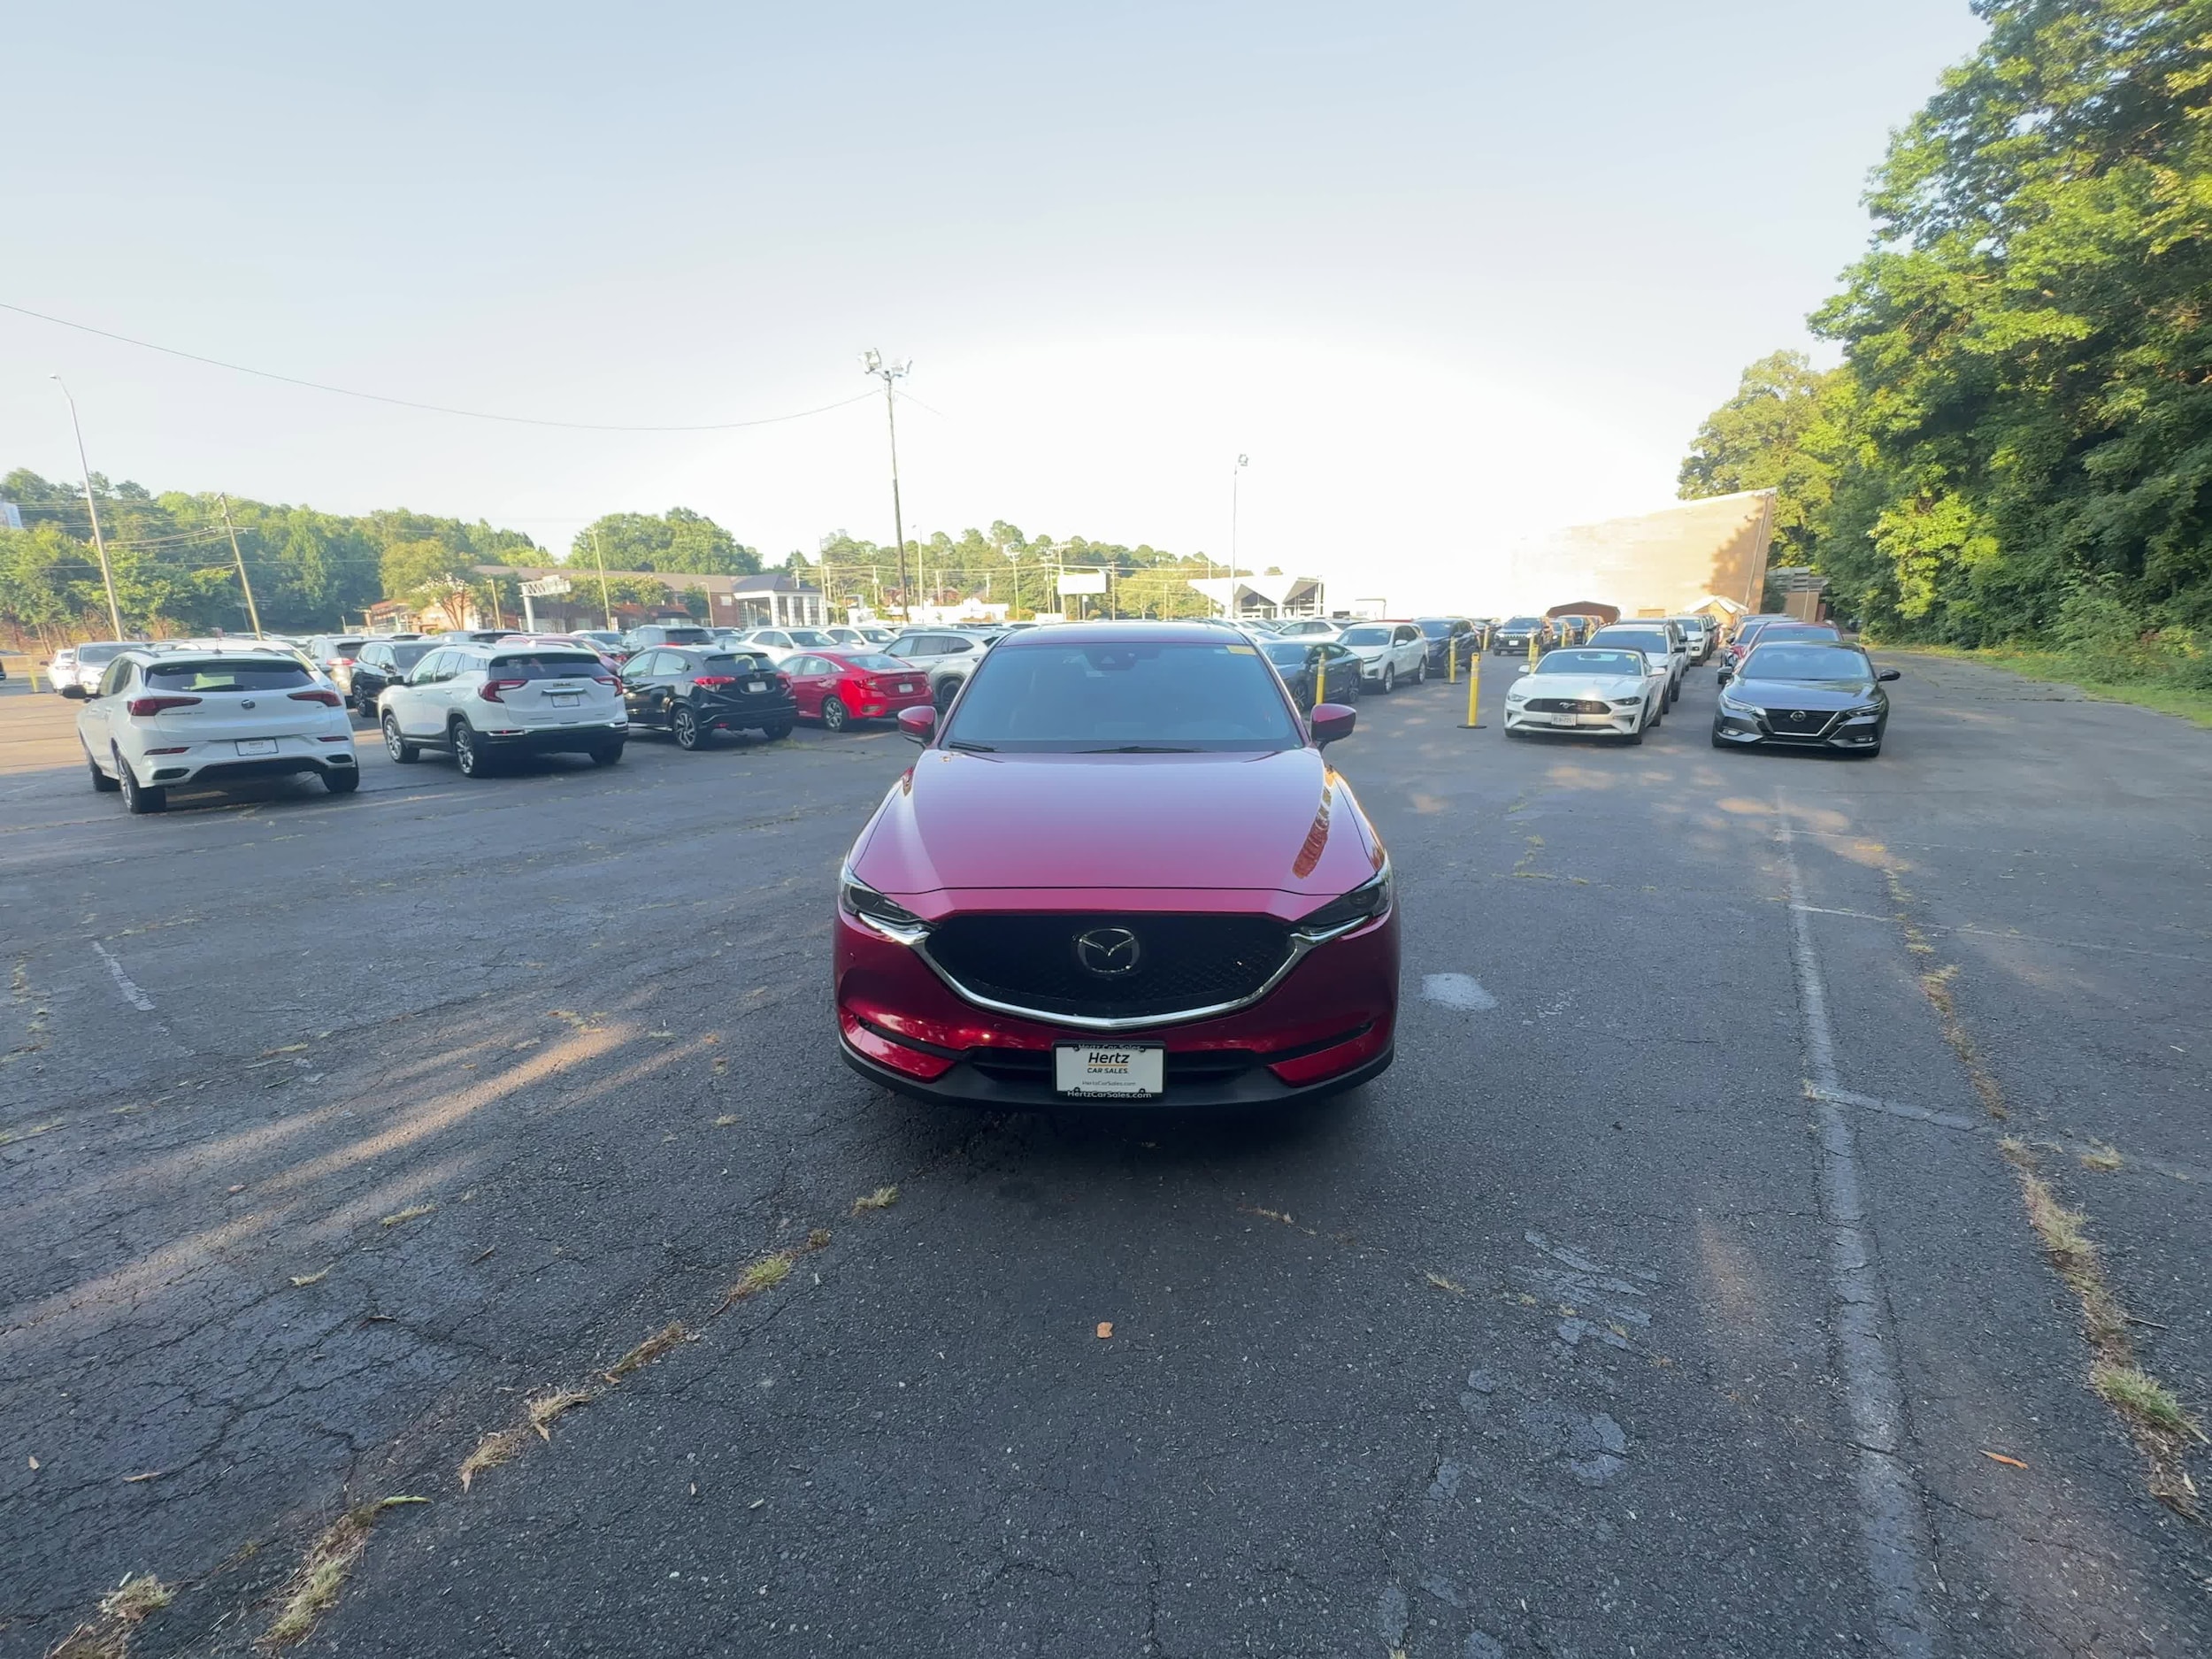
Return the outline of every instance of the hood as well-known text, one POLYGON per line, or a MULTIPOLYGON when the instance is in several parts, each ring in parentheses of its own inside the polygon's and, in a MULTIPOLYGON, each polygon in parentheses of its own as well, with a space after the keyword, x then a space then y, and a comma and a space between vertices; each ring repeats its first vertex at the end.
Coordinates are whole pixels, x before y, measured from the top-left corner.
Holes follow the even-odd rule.
POLYGON ((1724 690, 1731 696, 1759 707, 1775 706, 1822 710, 1835 710, 1873 701, 1877 687, 1867 680, 1748 680, 1740 677, 1732 680, 1724 690))
POLYGON ((1113 756, 980 755, 931 748, 892 789, 853 854, 854 872, 869 885, 903 900, 948 890, 1197 889, 1336 895, 1370 878, 1382 863, 1349 790, 1317 749, 1303 748, 1264 755, 1113 756))
POLYGON ((1531 697, 1614 700, 1641 696, 1646 686, 1642 677, 1560 674, 1529 674, 1517 679, 1509 689, 1509 693, 1523 693, 1531 697))

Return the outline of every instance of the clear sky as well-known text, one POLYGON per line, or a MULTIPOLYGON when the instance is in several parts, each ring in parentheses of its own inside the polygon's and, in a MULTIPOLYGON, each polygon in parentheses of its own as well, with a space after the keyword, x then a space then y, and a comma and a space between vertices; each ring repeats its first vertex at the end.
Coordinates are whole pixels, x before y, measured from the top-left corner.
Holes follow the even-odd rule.
MULTIPOLYGON (((556 421, 670 426, 773 417, 864 394, 860 349, 914 359, 900 429, 910 535, 1008 518, 1025 530, 1228 554, 1233 457, 1248 453, 1238 504, 1241 562, 1328 576, 1333 592, 1483 609, 1479 572, 1517 534, 1665 503, 1686 441, 1752 357, 1807 341, 1802 321, 1866 241, 1860 192, 1886 142, 1979 36, 1964 0, 1587 0, 1575 4, 1241 3, 664 4, 120 5, 81 1, 12 12, 0 109, 0 300, 209 356, 394 396, 556 421)), ((182 363, 0 311, 0 464, 74 474, 58 372, 77 396, 95 469, 157 488, 215 489, 350 512, 394 504, 520 527, 556 550, 601 511, 694 506, 775 558, 837 529, 891 539, 881 401, 736 433, 621 434, 505 425, 383 407, 182 363)))

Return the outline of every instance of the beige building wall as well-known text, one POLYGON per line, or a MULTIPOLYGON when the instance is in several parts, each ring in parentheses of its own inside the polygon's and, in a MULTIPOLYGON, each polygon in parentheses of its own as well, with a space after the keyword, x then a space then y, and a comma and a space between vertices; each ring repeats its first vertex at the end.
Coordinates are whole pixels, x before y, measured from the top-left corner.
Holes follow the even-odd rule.
POLYGON ((1618 606, 1623 616, 1687 614, 1716 595, 1758 610, 1771 541, 1775 492, 1770 488, 1683 503, 1650 513, 1571 527, 1530 539, 1512 549, 1508 597, 1501 614, 1540 614, 1550 606, 1578 601, 1598 601, 1618 606))

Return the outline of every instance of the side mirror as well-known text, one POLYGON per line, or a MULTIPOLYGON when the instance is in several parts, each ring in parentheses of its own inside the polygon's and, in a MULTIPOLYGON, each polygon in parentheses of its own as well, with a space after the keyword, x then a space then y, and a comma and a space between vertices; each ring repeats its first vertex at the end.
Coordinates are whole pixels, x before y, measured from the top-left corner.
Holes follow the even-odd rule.
POLYGON ((1723 667, 1717 672, 1717 683, 1724 686, 1733 679, 1733 672, 1730 668, 1723 667))
POLYGON ((90 694, 79 683, 73 681, 59 687, 59 695, 66 699, 81 701, 88 700, 90 694))
POLYGON ((1348 737, 1353 732, 1357 718, 1356 710, 1349 706, 1325 702, 1313 708, 1308 724, 1316 748, 1325 748, 1330 743, 1348 737))
POLYGON ((898 726, 902 734, 917 743, 927 743, 935 732, 938 719, 937 710, 933 707, 918 706, 902 710, 897 718, 898 726))
POLYGON ((1890 682, 1899 680, 1901 677, 1901 672, 1894 669, 1879 671, 1877 676, 1878 682, 1890 682))

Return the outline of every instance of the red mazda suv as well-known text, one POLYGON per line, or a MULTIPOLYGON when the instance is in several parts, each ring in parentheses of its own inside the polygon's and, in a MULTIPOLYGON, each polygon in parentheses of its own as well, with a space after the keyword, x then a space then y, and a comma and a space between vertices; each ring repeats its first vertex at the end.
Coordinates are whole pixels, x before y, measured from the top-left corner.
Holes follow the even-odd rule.
POLYGON ((918 1097, 1025 1109, 1080 1102, 1254 1107, 1350 1087, 1379 1074, 1392 1061, 1400 950, 1389 859, 1375 831, 1321 748, 1353 730, 1356 711, 1325 703, 1303 718, 1265 656, 1241 633, 1198 623, 1054 626, 1006 636, 989 649, 946 714, 910 708, 899 723, 926 747, 863 829, 842 869, 835 930, 834 989, 841 1054, 856 1071, 887 1087, 918 1097))

